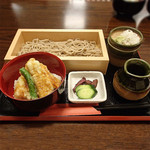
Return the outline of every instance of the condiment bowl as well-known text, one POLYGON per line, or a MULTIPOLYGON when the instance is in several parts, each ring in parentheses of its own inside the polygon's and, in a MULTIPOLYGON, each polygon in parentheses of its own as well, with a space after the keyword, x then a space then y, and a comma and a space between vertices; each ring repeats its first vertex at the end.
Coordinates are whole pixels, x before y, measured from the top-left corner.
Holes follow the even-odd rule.
POLYGON ((106 88, 104 77, 102 72, 96 71, 73 71, 68 74, 68 98, 70 102, 75 103, 100 103, 106 101, 107 97, 107 93, 106 88), (98 81, 97 84, 96 88, 97 92, 96 96, 94 98, 88 99, 82 99, 78 98, 74 91, 73 90, 75 86, 83 77, 90 81, 96 80, 98 81))
POLYGON ((117 48, 119 48, 123 50, 127 50, 129 51, 135 49, 137 49, 141 44, 143 40, 143 35, 138 29, 128 26, 120 26, 115 28, 114 28, 110 31, 109 36, 110 43, 117 48), (117 42, 116 42, 115 38, 120 35, 123 31, 124 31, 126 30, 130 30, 134 33, 137 34, 137 35, 140 39, 138 43, 130 45, 121 44, 117 42))
POLYGON ((44 109, 53 104, 57 102, 59 94, 59 90, 62 85, 64 82, 66 74, 66 69, 64 64, 61 59, 60 59, 56 56, 52 54, 44 52, 33 52, 35 53, 30 53, 19 56, 11 60, 6 64, 3 67, 0 72, 0 89, 8 98, 15 106, 21 110, 33 112, 34 111, 39 111, 44 109), (62 78, 60 87, 56 88, 52 93, 44 97, 32 100, 26 100, 18 99, 14 98, 14 81, 17 80, 20 75, 19 73, 19 69, 24 66, 25 66, 26 62, 31 58, 34 58, 40 62, 47 66, 50 72, 58 75, 62 78))
MULTIPOLYGON (((120 26, 111 30, 107 39, 107 45, 110 61, 110 63, 114 65, 114 66, 121 67, 123 66, 126 60, 132 58, 137 52, 138 49, 139 51, 140 45, 141 45, 143 40, 143 36, 141 32, 138 30, 132 27, 126 26, 120 26), (121 33, 125 31, 129 32, 127 33, 131 32, 132 36, 128 38, 132 40, 128 42, 130 43, 128 44, 122 44, 122 42, 117 42, 116 39, 117 38, 121 35, 121 39, 122 37, 121 33), (131 38, 136 37, 138 38, 138 39, 136 43, 130 45, 131 41, 136 41, 131 38), (134 37, 133 35, 134 33, 134 37)), ((123 37, 124 38, 127 36, 123 37)))

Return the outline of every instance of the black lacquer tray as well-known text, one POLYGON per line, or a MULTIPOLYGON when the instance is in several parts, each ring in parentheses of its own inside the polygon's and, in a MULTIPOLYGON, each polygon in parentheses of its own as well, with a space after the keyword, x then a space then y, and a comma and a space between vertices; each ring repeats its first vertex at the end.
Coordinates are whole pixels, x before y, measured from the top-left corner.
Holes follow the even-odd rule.
MULTIPOLYGON (((91 106, 93 107, 99 111, 101 111, 100 117, 101 116, 149 116, 150 114, 150 93, 143 99, 136 101, 132 101, 126 100, 121 97, 114 91, 112 83, 114 74, 119 68, 116 67, 110 64, 109 64, 107 72, 105 76, 104 75, 106 85, 107 93, 107 100, 104 102, 96 106, 91 106)), ((34 112, 31 113, 18 110, 5 96, 1 91, 0 93, 0 116, 28 116, 30 117, 35 116, 39 116, 40 112, 34 112)), ((61 96, 59 102, 58 100, 58 104, 70 103, 68 99, 67 87, 67 83, 66 86, 64 93, 61 96)))

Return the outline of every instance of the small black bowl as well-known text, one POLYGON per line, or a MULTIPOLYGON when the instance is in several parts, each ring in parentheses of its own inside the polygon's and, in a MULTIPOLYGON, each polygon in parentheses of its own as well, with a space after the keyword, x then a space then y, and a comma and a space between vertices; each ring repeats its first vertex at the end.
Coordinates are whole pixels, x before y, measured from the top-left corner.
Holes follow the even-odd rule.
POLYGON ((149 0, 147 6, 147 8, 150 14, 150 0, 149 0))
POLYGON ((126 0, 113 0, 113 4, 112 2, 114 10, 116 11, 118 15, 121 15, 132 16, 136 14, 143 8, 145 1, 145 0, 132 1, 126 0))

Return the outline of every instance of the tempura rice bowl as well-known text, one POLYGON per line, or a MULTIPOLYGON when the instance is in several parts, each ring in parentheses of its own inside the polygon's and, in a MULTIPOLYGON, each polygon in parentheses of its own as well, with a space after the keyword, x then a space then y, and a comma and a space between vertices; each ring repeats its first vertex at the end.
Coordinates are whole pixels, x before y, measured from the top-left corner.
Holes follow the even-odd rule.
POLYGON ((64 83, 65 78, 66 74, 66 68, 64 64, 61 59, 60 59, 56 56, 52 54, 44 52, 33 52, 35 53, 30 53, 19 56, 13 59, 6 64, 4 66, 1 70, 0 73, 0 89, 8 98, 16 107, 22 110, 27 111, 31 111, 31 112, 35 111, 39 111, 44 109, 53 104, 57 102, 59 97, 59 90, 64 83), (19 73, 19 69, 25 65, 25 64, 30 58, 34 58, 36 59, 47 66, 50 72, 57 75, 61 77, 61 85, 51 93, 48 95, 44 97, 33 100, 29 100, 15 99, 13 95, 14 95, 14 81, 17 80, 20 75, 19 73))

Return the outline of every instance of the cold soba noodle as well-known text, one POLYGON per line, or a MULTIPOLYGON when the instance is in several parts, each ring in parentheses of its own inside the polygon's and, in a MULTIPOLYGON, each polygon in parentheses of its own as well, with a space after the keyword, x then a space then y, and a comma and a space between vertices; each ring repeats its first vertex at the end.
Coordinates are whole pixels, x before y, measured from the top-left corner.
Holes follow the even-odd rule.
POLYGON ((20 55, 31 52, 37 52, 39 51, 48 52, 61 57, 66 56, 86 56, 90 57, 91 56, 98 57, 102 56, 102 52, 97 46, 95 41, 90 41, 77 39, 73 40, 74 39, 68 39, 67 41, 55 42, 48 39, 41 40, 37 38, 38 39, 34 39, 31 41, 29 41, 24 44, 21 49, 18 53, 18 55, 20 55))

